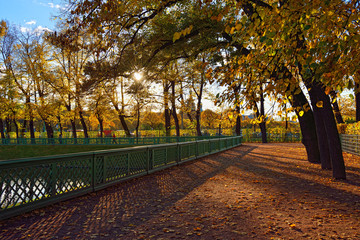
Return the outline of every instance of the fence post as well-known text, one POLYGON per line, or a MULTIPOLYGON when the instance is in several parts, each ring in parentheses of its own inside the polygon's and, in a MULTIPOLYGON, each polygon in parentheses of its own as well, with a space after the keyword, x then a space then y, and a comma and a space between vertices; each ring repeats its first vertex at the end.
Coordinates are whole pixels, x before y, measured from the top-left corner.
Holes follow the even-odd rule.
POLYGON ((147 174, 149 174, 150 164, 150 152, 149 147, 145 148, 147 149, 147 161, 146 168, 147 174))
POLYGON ((179 142, 177 144, 177 163, 181 162, 181 150, 179 142))
POLYGON ((94 193, 95 189, 95 178, 96 174, 95 165, 95 161, 96 157, 94 152, 92 155, 91 170, 91 177, 92 175, 91 180, 92 190, 94 193))

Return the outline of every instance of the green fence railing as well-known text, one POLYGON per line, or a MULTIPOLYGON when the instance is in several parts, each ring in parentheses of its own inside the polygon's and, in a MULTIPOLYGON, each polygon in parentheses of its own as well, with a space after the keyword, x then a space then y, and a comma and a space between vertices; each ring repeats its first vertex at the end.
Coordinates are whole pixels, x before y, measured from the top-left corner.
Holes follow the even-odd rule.
POLYGON ((356 135, 340 134, 341 142, 342 147, 343 151, 356 155, 360 156, 360 135, 356 135))
POLYGON ((241 144, 241 137, 229 137, 223 138, 176 143, 142 146, 112 150, 108 150, 34 158, 0 161, 0 220, 8 218, 53 203, 98 190, 125 180, 131 178, 140 176, 191 160, 237 146, 241 144))
MULTIPOLYGON (((299 133, 267 133, 267 142, 301 142, 301 134, 299 133)), ((262 142, 262 140, 261 133, 246 133, 242 135, 242 142, 262 142)))
POLYGON ((127 138, 128 137, 120 138, 113 138, 109 137, 101 138, 24 138, 0 139, 0 145, 30 145, 34 144, 39 145, 102 145, 111 145, 115 144, 120 145, 149 145, 169 143, 184 142, 202 140, 211 139, 224 138, 228 136, 183 136, 179 137, 173 136, 175 137, 147 137, 137 138, 133 137, 127 138))

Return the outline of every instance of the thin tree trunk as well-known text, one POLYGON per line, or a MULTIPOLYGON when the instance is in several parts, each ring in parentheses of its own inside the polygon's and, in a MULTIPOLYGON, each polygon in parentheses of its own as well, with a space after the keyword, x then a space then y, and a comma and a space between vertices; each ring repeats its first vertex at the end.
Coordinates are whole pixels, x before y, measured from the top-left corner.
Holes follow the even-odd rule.
POLYGON ((27 126, 27 120, 24 118, 22 126, 20 130, 20 136, 21 138, 25 138, 25 133, 27 126))
POLYGON ((47 120, 43 120, 45 125, 45 127, 47 134, 47 138, 51 139, 55 136, 54 135, 53 129, 49 121, 47 120))
POLYGON ((13 117, 13 121, 15 128, 16 134, 16 138, 19 139, 19 131, 16 119, 15 118, 15 114, 13 117))
POLYGON ((31 114, 29 122, 29 129, 30 133, 31 143, 34 144, 36 143, 35 138, 34 123, 33 117, 31 114))
POLYGON ((169 87, 170 87, 168 83, 166 82, 165 82, 163 87, 164 95, 164 105, 165 111, 164 109, 165 124, 165 128, 166 136, 170 136, 171 134, 171 122, 169 106, 169 87))
POLYGON ((137 114, 137 118, 136 131, 136 135, 137 141, 139 136, 139 132, 140 118, 140 108, 138 105, 137 114))
POLYGON ((9 140, 10 138, 10 133, 12 129, 11 128, 11 120, 9 116, 8 117, 7 116, 5 120, 6 130, 6 135, 9 140))
MULTIPOLYGON (((73 139, 74 137, 74 142, 77 143, 77 135, 76 128, 75 117, 71 119, 70 120, 72 129, 73 139)), ((66 104, 65 106, 68 112, 70 113, 71 111, 71 106, 66 104)))
POLYGON ((360 120, 360 83, 356 83, 355 86, 355 95, 356 111, 356 122, 359 122, 360 120))
POLYGON ((103 138, 103 129, 104 131, 103 126, 103 119, 100 117, 97 118, 99 123, 100 129, 100 137, 103 138))
POLYGON ((71 124, 72 128, 73 137, 75 140, 75 144, 77 142, 76 139, 77 139, 77 135, 76 126, 75 119, 70 119, 71 124))
MULTIPOLYGON (((61 116, 57 116, 59 127, 60 130, 59 135, 59 139, 62 139, 63 132, 63 128, 61 122, 61 116)), ((61 141, 63 140, 60 140, 60 143, 63 143, 61 141)))
MULTIPOLYGON (((254 105, 256 110, 256 116, 261 122, 260 121, 259 126, 261 133, 262 143, 267 143, 267 139, 266 124, 265 114, 264 103, 264 99, 262 90, 262 86, 260 89, 260 111, 257 104, 255 100, 253 102, 254 105)), ((254 128, 254 133, 255 131, 255 126, 254 128)))
POLYGON ((235 132, 237 136, 240 136, 241 134, 241 121, 240 110, 240 106, 236 106, 235 110, 236 114, 236 123, 235 132))
POLYGON ((165 106, 164 117, 165 115, 165 128, 166 136, 170 136, 171 134, 171 124, 170 111, 168 107, 169 106, 165 106))
POLYGON ((131 134, 129 129, 125 120, 125 118, 124 114, 120 113, 119 112, 118 116, 123 129, 124 130, 127 137, 131 137, 131 134))
POLYGON ((337 99, 336 93, 335 91, 331 91, 330 94, 331 98, 332 106, 337 123, 340 124, 344 123, 339 107, 337 99))
POLYGON ((30 116, 29 125, 30 137, 31 139, 35 139, 35 135, 34 124, 33 116, 32 115, 30 116))
POLYGON ((89 138, 88 133, 87 127, 83 114, 82 110, 80 110, 79 113, 80 121, 83 128, 84 136, 85 138, 89 138))
POLYGON ((176 101, 175 90, 175 81, 171 81, 172 96, 171 97, 172 111, 171 111, 175 124, 176 132, 176 136, 179 137, 180 135, 180 131, 179 120, 176 111, 176 106, 175 99, 176 101))
POLYGON ((196 111, 196 117, 195 115, 196 122, 196 126, 197 136, 202 136, 201 129, 201 113, 199 107, 196 111))
POLYGON ((5 136, 4 129, 3 120, 4 119, 0 118, 0 128, 1 138, 3 139, 7 138, 5 136))

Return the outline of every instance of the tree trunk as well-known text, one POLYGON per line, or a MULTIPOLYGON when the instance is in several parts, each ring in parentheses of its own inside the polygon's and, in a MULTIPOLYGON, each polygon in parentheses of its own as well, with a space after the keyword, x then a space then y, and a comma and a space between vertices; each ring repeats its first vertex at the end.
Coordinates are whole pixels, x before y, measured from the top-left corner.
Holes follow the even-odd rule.
MULTIPOLYGON (((62 138, 63 132, 63 128, 61 122, 61 117, 59 116, 57 116, 59 127, 60 130, 59 135, 59 139, 63 139, 62 138)), ((60 141, 61 144, 61 140, 60 141)))
POLYGON ((45 127, 47 134, 47 138, 51 139, 55 136, 54 135, 53 129, 49 121, 47 120, 43 120, 45 125, 45 127))
POLYGON ((103 129, 104 131, 103 126, 103 119, 100 117, 97 118, 99 123, 100 129, 100 137, 103 138, 103 129))
POLYGON ((15 120, 15 115, 14 115, 13 119, 14 127, 15 125, 16 136, 17 140, 19 137, 19 131, 16 119, 15 120))
POLYGON ((262 86, 260 86, 260 113, 256 103, 256 102, 254 103, 257 109, 256 113, 257 117, 262 121, 259 123, 260 131, 261 131, 262 143, 267 143, 267 137, 266 124, 265 113, 264 102, 264 98, 263 93, 262 86))
POLYGON ((356 111, 356 122, 359 122, 360 120, 360 83, 356 83, 355 88, 355 95, 356 111))
POLYGON ((196 117, 195 115, 196 123, 196 128, 197 136, 202 136, 201 129, 201 114, 200 109, 197 109, 196 112, 196 117))
POLYGON ((5 136, 4 129, 3 120, 4 119, 0 118, 0 128, 1 138, 3 139, 7 138, 5 136))
POLYGON ((172 93, 171 99, 172 111, 171 111, 175 124, 176 132, 176 136, 179 137, 180 135, 180 129, 179 120, 176 111, 176 106, 175 99, 176 101, 175 90, 175 81, 171 81, 171 85, 172 93))
POLYGON ((237 136, 240 136, 241 134, 241 121, 240 110, 240 106, 236 106, 235 110, 237 118, 236 116, 236 123, 235 132, 237 136))
POLYGON ((320 100, 318 98, 319 94, 318 89, 314 87, 314 89, 310 84, 310 87, 308 87, 309 91, 310 98, 313 111, 316 128, 317 135, 320 154, 320 158, 321 164, 322 169, 332 169, 331 164, 330 153, 329 144, 327 138, 326 129, 325 131, 324 121, 319 110, 320 109, 316 107, 316 103, 320 100))
MULTIPOLYGON (((300 88, 300 93, 292 95, 292 99, 290 102, 292 107, 294 108, 298 118, 302 136, 302 142, 305 147, 307 153, 308 161, 312 163, 321 163, 320 156, 318 140, 315 121, 313 112, 310 108, 309 103, 304 94, 300 88), (303 114, 301 117, 299 107, 303 109, 303 106, 308 106, 309 109, 307 111, 303 110, 303 114)), ((299 86, 293 90, 294 92, 298 91, 299 86)))
POLYGON ((20 130, 20 136, 21 138, 25 138, 25 133, 27 126, 27 120, 24 118, 22 126, 20 130))
POLYGON ((335 91, 331 91, 330 94, 331 98, 332 106, 336 120, 338 124, 342 124, 344 123, 339 107, 337 100, 336 92, 335 91))
POLYGON ((34 123, 33 116, 30 116, 29 124, 30 138, 33 139, 35 138, 35 136, 34 123))
POLYGON ((119 118, 119 119, 123 129, 124 130, 127 137, 131 137, 131 134, 129 129, 125 120, 125 118, 124 114, 120 113, 118 114, 119 118))
POLYGON ((36 143, 35 138, 34 123, 33 117, 31 114, 29 122, 29 129, 30 133, 31 143, 34 144, 36 143))
MULTIPOLYGON (((321 163, 320 158, 320 154, 317 134, 315 121, 313 112, 306 97, 298 84, 297 84, 290 94, 291 94, 290 103, 296 114, 298 118, 301 131, 302 138, 302 142, 305 147, 307 154, 308 161, 312 163, 321 163), (300 114, 301 109, 303 111, 302 117, 300 114), (308 109, 303 109, 306 107, 308 109)), ((289 79, 293 79, 291 72, 284 66, 280 69, 279 73, 283 73, 285 78, 289 79)), ((290 83, 286 90, 287 93, 290 89, 290 83)))
POLYGON ((165 105, 165 109, 164 113, 165 119, 165 128, 166 136, 170 136, 171 134, 171 124, 170 111, 167 105, 165 105))
POLYGON ((77 135, 76 126, 75 119, 70 119, 71 124, 72 128, 73 137, 75 140, 75 144, 77 142, 76 139, 77 139, 77 135))
MULTIPOLYGON (((75 144, 76 142, 77 144, 77 136, 76 127, 75 118, 76 117, 70 119, 70 120, 72 128, 72 132, 75 144)), ((71 106, 66 104, 67 105, 65 105, 68 112, 70 113, 71 111, 71 106)))
POLYGON ((84 135, 85 138, 89 138, 88 133, 87 127, 83 114, 82 110, 80 110, 79 113, 80 121, 82 125, 83 129, 84 135))
POLYGON ((138 105, 137 113, 137 117, 136 132, 136 136, 138 142, 139 132, 140 118, 140 108, 138 105))
POLYGON ((7 116, 5 120, 6 130, 6 137, 10 139, 10 133, 12 129, 11 128, 11 120, 9 116, 8 117, 7 116))
POLYGON ((313 81, 310 83, 306 83, 308 89, 311 89, 309 93, 314 111, 317 130, 318 128, 318 123, 324 126, 325 133, 326 134, 322 133, 325 137, 322 138, 318 135, 320 150, 321 154, 321 145, 323 144, 328 146, 328 153, 330 154, 330 158, 333 171, 333 177, 337 179, 346 179, 345 166, 342 152, 340 139, 330 101, 329 97, 325 94, 324 87, 318 82, 313 81), (321 142, 326 141, 323 143, 321 142))

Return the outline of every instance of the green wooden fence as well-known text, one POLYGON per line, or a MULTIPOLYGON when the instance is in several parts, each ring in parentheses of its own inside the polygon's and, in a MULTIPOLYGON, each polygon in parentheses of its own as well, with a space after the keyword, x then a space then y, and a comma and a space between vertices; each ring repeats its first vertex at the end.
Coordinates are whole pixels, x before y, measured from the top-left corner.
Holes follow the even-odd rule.
MULTIPOLYGON (((267 133, 267 142, 301 142, 301 134, 299 133, 267 133)), ((262 142, 262 140, 261 133, 249 133, 245 132, 242 137, 242 142, 262 142)))
POLYGON ((99 190, 127 179, 144 175, 188 161, 237 146, 241 144, 241 137, 228 137, 222 138, 176 143, 153 145, 119 149, 44 157, 2 161, 0 163, 0 220, 7 218, 60 201, 99 190))
POLYGON ((340 135, 342 147, 343 151, 356 155, 359 155, 360 157, 360 135, 352 135, 342 134, 340 135))
POLYGON ((128 138, 127 137, 119 138, 82 138, 24 138, 0 139, 0 145, 30 145, 34 144, 39 145, 92 145, 115 145, 113 144, 122 145, 148 145, 168 143, 184 142, 201 140, 221 138, 225 138, 227 136, 185 136, 177 137, 148 137, 136 138, 132 137, 128 138))

